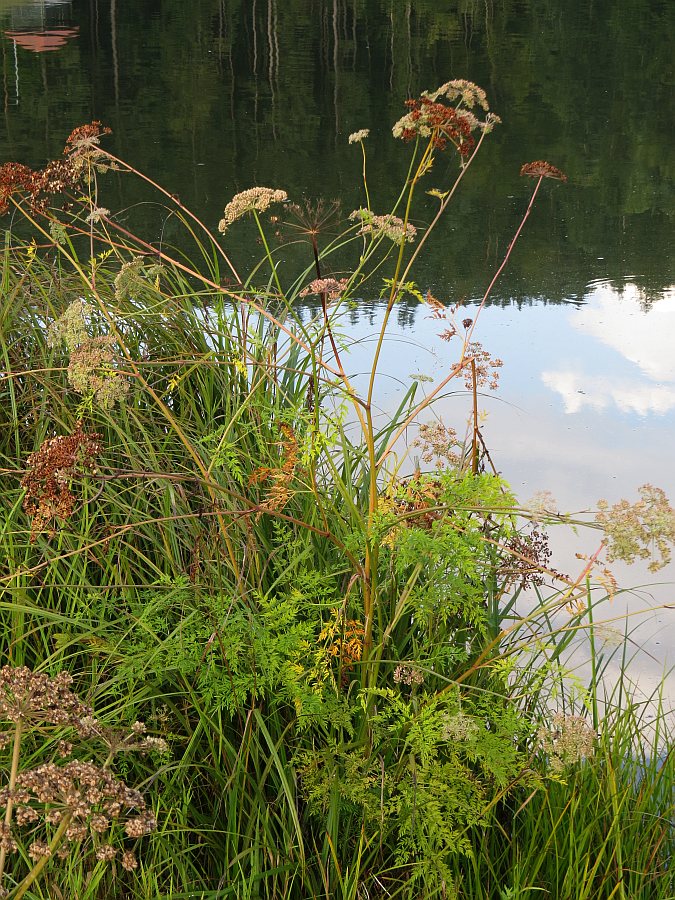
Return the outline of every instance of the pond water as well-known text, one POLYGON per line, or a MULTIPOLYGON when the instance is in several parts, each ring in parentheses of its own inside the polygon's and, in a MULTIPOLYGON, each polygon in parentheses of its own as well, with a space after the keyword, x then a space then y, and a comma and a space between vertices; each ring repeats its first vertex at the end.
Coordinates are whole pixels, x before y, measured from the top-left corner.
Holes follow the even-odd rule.
MULTIPOLYGON (((666 0, 536 0, 208 0, 120 3, 115 0, 0 0, 4 133, 0 133, 0 161, 16 160, 37 166, 59 154, 72 127, 97 118, 113 128, 108 146, 166 186, 214 227, 232 194, 256 184, 282 187, 292 198, 341 197, 346 212, 363 204, 359 150, 347 144, 349 132, 368 127, 369 183, 383 213, 405 176, 408 154, 390 135, 405 99, 453 78, 467 78, 483 86, 503 123, 491 137, 415 276, 421 288, 449 303, 464 302, 471 317, 527 205, 528 186, 518 175, 522 162, 544 158, 568 173, 569 184, 547 183, 476 332, 485 347, 504 360, 499 392, 482 397, 485 437, 496 465, 524 499, 547 489, 563 511, 588 509, 601 497, 637 499, 637 487, 647 482, 660 486, 675 500, 675 336, 673 79, 672 36, 675 31, 675 4, 666 0)), ((623 584, 648 584, 615 605, 612 615, 671 604, 651 615, 634 638, 648 650, 634 670, 647 688, 675 655, 675 570, 672 565, 655 576, 643 569, 618 570, 623 584)), ((403 306, 383 364, 389 386, 379 399, 385 412, 415 374, 440 374, 449 352, 422 308, 403 306)), ((571 570, 580 570, 574 551, 592 552, 598 535, 554 536, 554 546, 571 570)), ((128 182, 112 179, 104 204, 119 211, 140 199, 128 182)), ((466 398, 452 395, 438 404, 445 421, 461 431, 467 414, 466 398)), ((363 337, 375 330, 380 313, 373 303, 353 316, 350 328, 363 337)), ((151 235, 163 221, 142 206, 128 213, 151 235)), ((423 221, 435 200, 414 211, 423 221)))

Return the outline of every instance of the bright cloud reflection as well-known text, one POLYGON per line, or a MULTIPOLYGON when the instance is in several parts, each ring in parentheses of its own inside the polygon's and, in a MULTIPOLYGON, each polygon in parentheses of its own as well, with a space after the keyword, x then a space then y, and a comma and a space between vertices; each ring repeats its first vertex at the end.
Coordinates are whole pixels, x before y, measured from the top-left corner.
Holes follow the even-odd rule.
POLYGON ((585 407, 601 410, 611 407, 615 407, 622 411, 646 415, 650 413, 663 414, 675 408, 675 387, 650 383, 637 384, 631 379, 611 379, 604 376, 594 376, 570 370, 561 370, 541 373, 543 382, 562 396, 566 413, 576 413, 585 407))
POLYGON ((671 288, 650 306, 646 305, 637 285, 628 282, 621 292, 604 283, 594 287, 585 298, 587 304, 570 318, 571 326, 616 351, 628 362, 638 367, 634 375, 616 377, 568 368, 542 372, 542 382, 562 396, 566 413, 576 413, 585 407, 600 410, 612 407, 641 415, 665 413, 675 408, 675 288, 671 288))

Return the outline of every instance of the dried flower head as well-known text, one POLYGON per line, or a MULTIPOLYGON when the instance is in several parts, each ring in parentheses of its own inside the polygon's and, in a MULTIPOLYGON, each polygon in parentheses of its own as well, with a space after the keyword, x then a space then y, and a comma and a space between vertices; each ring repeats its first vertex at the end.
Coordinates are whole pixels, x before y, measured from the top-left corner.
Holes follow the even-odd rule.
POLYGON ((95 120, 90 123, 78 127, 73 130, 68 137, 64 149, 64 154, 75 157, 85 155, 97 150, 100 144, 101 137, 112 133, 110 128, 102 125, 100 121, 95 120))
POLYGON ((361 129, 349 135, 348 142, 350 144, 363 142, 364 139, 368 137, 370 133, 369 129, 361 129))
POLYGON ((567 177, 562 171, 545 161, 539 160, 521 166, 520 175, 539 178, 549 178, 562 181, 567 182, 567 177))
POLYGON ((27 473, 20 482, 25 492, 23 508, 32 519, 31 532, 31 541, 35 541, 38 533, 46 530, 51 537, 56 532, 56 521, 67 521, 73 513, 76 499, 69 486, 75 477, 96 473, 96 459, 101 449, 98 434, 86 434, 79 422, 72 434, 48 439, 27 460, 27 473))
POLYGON ((299 296, 304 297, 312 295, 317 295, 326 294, 329 300, 334 300, 340 297, 348 283, 348 279, 337 279, 331 277, 314 280, 302 290, 300 291, 299 296))
POLYGON ((470 155, 476 143, 472 133, 478 131, 488 132, 500 121, 498 116, 488 112, 489 106, 484 91, 472 82, 458 79, 446 83, 433 92, 424 91, 419 98, 406 101, 409 112, 396 122, 392 130, 394 137, 407 141, 419 137, 431 139, 434 146, 440 150, 445 149, 448 143, 455 147, 462 159, 470 155), (488 114, 482 122, 471 110, 477 106, 488 114))
POLYGON ((39 725, 73 726, 78 727, 83 717, 91 714, 91 708, 80 700, 70 689, 72 678, 67 672, 61 672, 53 677, 43 673, 34 672, 26 667, 16 667, 7 665, 0 668, 0 719, 16 723, 21 722, 39 725))
POLYGON ((422 452, 422 460, 427 463, 434 462, 437 469, 443 468, 447 465, 454 467, 460 466, 461 458, 461 444, 454 429, 445 426, 441 421, 420 425, 417 438, 413 442, 413 446, 421 448, 422 452))
POLYGON ((561 772, 566 768, 593 755, 597 734, 589 722, 584 718, 580 716, 557 713, 553 718, 552 725, 540 728, 538 734, 541 749, 548 755, 551 769, 556 772, 561 772))
POLYGON ((44 169, 35 171, 16 163, 6 163, 0 167, 0 215, 8 211, 11 195, 24 194, 32 211, 44 212, 55 194, 61 193, 76 186, 81 181, 81 173, 70 160, 56 160, 47 164, 44 169))
POLYGON ((349 220, 361 222, 361 227, 358 233, 362 235, 383 236, 396 243, 400 243, 404 241, 413 242, 417 233, 416 228, 409 223, 404 224, 403 220, 393 215, 380 216, 374 215, 370 210, 361 208, 350 213, 349 220))
POLYGON ((225 208, 224 217, 219 223, 218 228, 221 233, 225 233, 230 225, 245 214, 252 211, 263 212, 273 203, 287 202, 288 197, 285 191, 263 187, 254 187, 235 195, 225 208))
POLYGON ((609 542, 608 557, 609 561, 620 559, 631 564, 638 558, 648 559, 658 552, 659 559, 653 558, 648 567, 650 571, 656 571, 667 565, 671 558, 671 547, 675 542, 675 510, 670 504, 663 490, 646 483, 639 488, 640 500, 633 504, 624 499, 610 507, 606 500, 598 501, 598 513, 595 521, 602 527, 609 542))
MULTIPOLYGON (((498 358, 493 358, 488 351, 484 349, 480 342, 471 342, 466 345, 465 352, 465 359, 473 359, 475 363, 476 387, 483 387, 488 386, 490 390, 497 390, 499 382, 499 370, 503 365, 503 361, 498 358)), ((465 385, 469 389, 473 389, 473 372, 472 367, 466 366, 464 370, 465 385)))
POLYGON ((393 675, 394 682, 398 684, 404 684, 411 687, 424 684, 424 675, 419 669, 414 666, 403 664, 398 664, 395 669, 393 675))

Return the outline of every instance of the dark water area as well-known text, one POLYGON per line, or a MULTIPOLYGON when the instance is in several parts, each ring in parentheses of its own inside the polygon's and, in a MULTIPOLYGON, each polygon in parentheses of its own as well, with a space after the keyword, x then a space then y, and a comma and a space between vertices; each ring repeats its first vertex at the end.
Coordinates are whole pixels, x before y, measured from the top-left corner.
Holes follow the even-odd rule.
MULTIPOLYGON (((522 163, 543 158, 567 173, 568 183, 547 182, 480 324, 480 340, 505 363, 498 395, 485 397, 485 435, 496 463, 523 497, 550 489, 563 510, 587 509, 600 497, 636 499, 637 486, 651 481, 675 499, 675 269, 674 4, 671 0, 485 0, 206 0, 121 3, 117 0, 0 0, 3 127, 0 131, 0 162, 16 160, 38 167, 61 153, 67 135, 76 126, 96 118, 113 128, 107 146, 175 193, 214 229, 232 195, 255 184, 284 189, 293 200, 340 197, 345 214, 364 204, 360 148, 348 145, 349 133, 368 127, 368 169, 374 211, 385 212, 405 178, 410 150, 390 134, 407 98, 455 78, 467 78, 486 88, 491 107, 502 119, 469 173, 415 276, 419 286, 449 303, 465 302, 469 315, 492 277, 526 208, 532 185, 518 175, 522 163)), ((383 367, 389 374, 381 404, 385 416, 417 372, 439 377, 447 368, 447 349, 420 308, 402 305, 383 367)), ((143 204, 148 195, 130 178, 110 173, 101 183, 101 203, 152 239, 178 239, 165 211, 143 204)), ((660 609, 640 637, 653 652, 648 675, 657 677, 675 641, 674 611, 660 609)), ((673 603, 673 565, 655 578, 645 570, 626 574, 628 582, 650 584, 631 597, 631 611, 673 603)), ((376 297, 365 298, 346 325, 366 343, 379 318, 376 297)), ((461 399, 443 399, 437 411, 460 431, 467 412, 461 399)), ((437 201, 422 195, 412 221, 428 222, 437 201)), ((228 247, 245 270, 247 248, 233 231, 228 247)), ((562 554, 595 550, 575 536, 558 548, 562 554)), ((437 163, 434 183, 447 182, 456 163, 437 163)))
MULTIPOLYGON (((671 249, 674 235, 673 42, 675 6, 668 1, 626 0, 619 2, 467 2, 355 0, 211 0, 120 3, 113 0, 17 2, 1 2, 4 136, 0 136, 0 158, 38 165, 59 154, 71 128, 97 117, 114 130, 108 146, 159 181, 215 226, 229 197, 255 184, 283 187, 292 198, 340 197, 347 212, 363 203, 359 154, 346 143, 349 132, 369 127, 369 175, 383 212, 405 176, 409 154, 391 135, 391 125, 403 113, 403 101, 454 77, 469 78, 484 87, 503 124, 496 130, 417 275, 424 286, 472 298, 498 260, 521 216, 529 187, 518 175, 522 162, 545 158, 568 173, 570 184, 549 191, 528 225, 528 234, 494 296, 503 301, 525 298, 548 302, 583 298, 589 280, 606 279, 620 286, 629 274, 642 287, 647 303, 675 280, 671 249), (62 34, 57 50, 44 49, 44 32, 62 34), (33 41, 20 38, 21 32, 34 32, 33 41)), ((138 199, 138 187, 119 182, 107 186, 106 206, 119 209, 138 199)), ((429 199, 413 211, 420 222, 428 218, 435 201, 429 199)))

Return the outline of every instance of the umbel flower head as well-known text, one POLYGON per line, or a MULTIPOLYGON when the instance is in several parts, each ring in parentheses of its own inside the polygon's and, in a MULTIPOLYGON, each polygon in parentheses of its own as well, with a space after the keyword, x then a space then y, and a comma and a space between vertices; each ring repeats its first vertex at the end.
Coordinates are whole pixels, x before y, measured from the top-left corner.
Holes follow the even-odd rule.
POLYGON ((225 233, 230 225, 245 214, 252 211, 263 212, 273 203, 285 202, 288 198, 287 193, 282 190, 263 187, 254 187, 235 195, 225 208, 224 217, 219 223, 218 228, 221 233, 225 233))
POLYGON ((79 726, 83 718, 90 717, 92 712, 91 707, 84 703, 71 691, 72 678, 67 672, 61 672, 52 677, 44 673, 34 672, 25 666, 19 667, 5 665, 0 670, 0 719, 16 723, 28 723, 35 725, 79 726))
POLYGON ((417 233, 416 229, 411 223, 404 224, 403 220, 393 215, 380 216, 373 214, 370 210, 361 208, 352 212, 349 216, 350 220, 360 222, 361 227, 358 233, 362 235, 383 236, 397 244, 403 241, 413 242, 417 233))
POLYGON ((547 162, 542 160, 538 160, 522 165, 519 175, 540 178, 548 178, 558 180, 562 182, 567 182, 567 176, 559 169, 547 162))
POLYGON ((419 137, 431 139, 434 146, 442 151, 449 143, 454 146, 462 158, 469 157, 476 143, 473 133, 477 131, 488 132, 502 120, 490 111, 485 92, 473 83, 460 78, 446 83, 433 92, 423 91, 419 98, 406 101, 409 112, 395 123, 392 130, 394 137, 407 141, 419 137), (487 113, 485 119, 481 121, 473 111, 474 107, 487 113))

